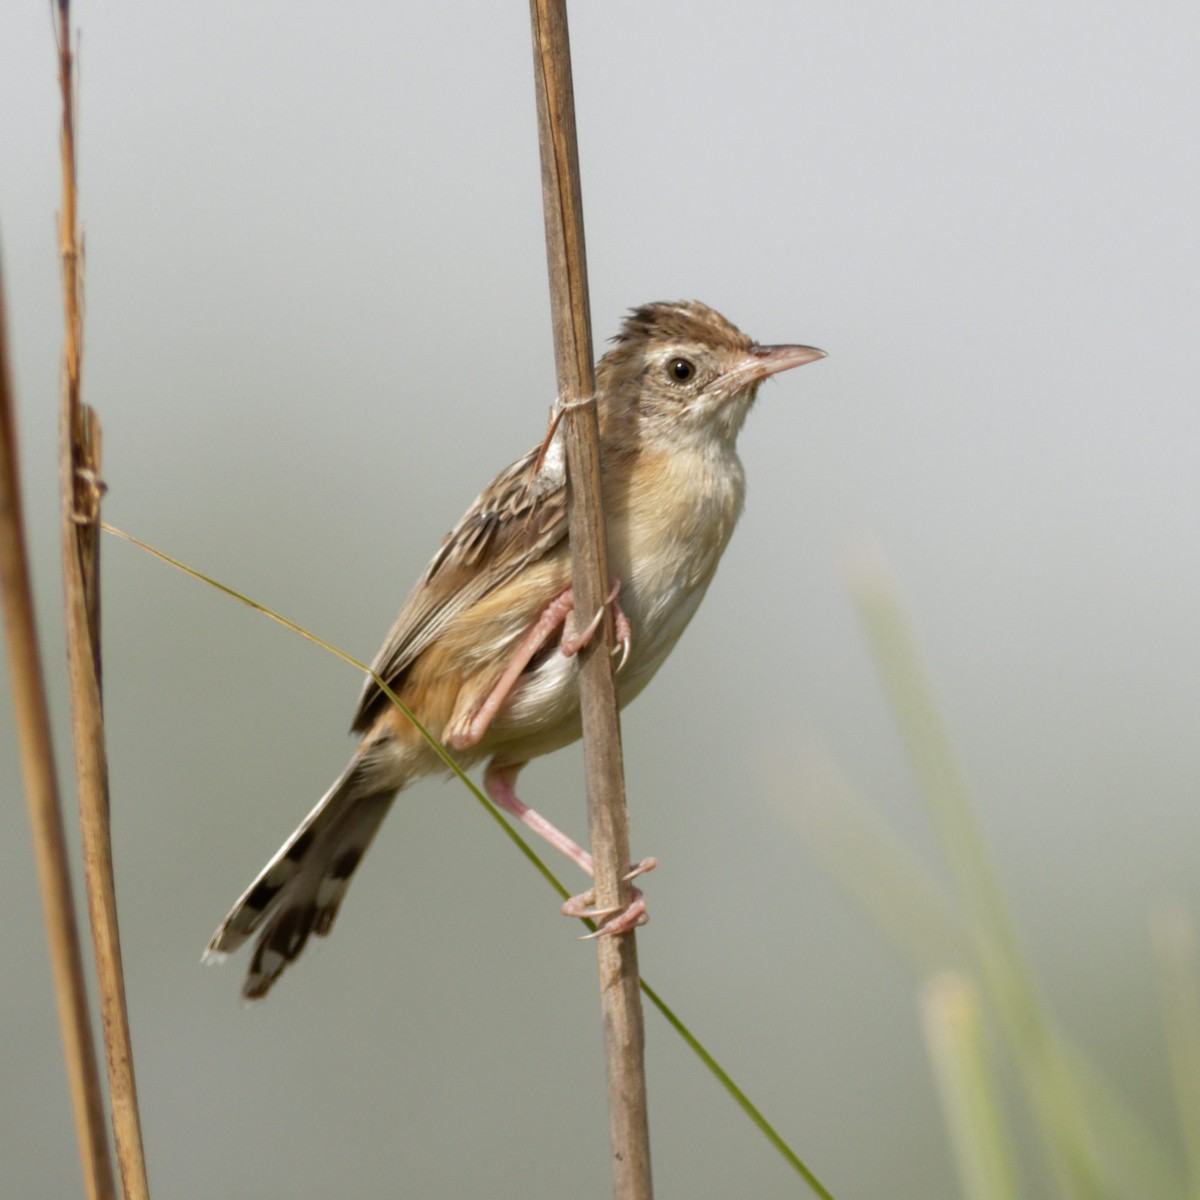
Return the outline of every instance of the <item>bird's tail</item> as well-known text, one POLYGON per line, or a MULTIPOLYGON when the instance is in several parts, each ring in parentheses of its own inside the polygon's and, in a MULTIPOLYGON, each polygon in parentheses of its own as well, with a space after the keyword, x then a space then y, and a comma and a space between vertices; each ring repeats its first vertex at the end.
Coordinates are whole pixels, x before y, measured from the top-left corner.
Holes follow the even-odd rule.
POLYGON ((353 873, 387 813, 398 791, 409 779, 397 778, 395 769, 381 770, 379 747, 364 748, 245 891, 218 928, 204 954, 204 962, 219 962, 257 933, 258 939, 241 994, 250 1001, 264 996, 285 969, 300 954, 310 935, 328 935, 353 873))

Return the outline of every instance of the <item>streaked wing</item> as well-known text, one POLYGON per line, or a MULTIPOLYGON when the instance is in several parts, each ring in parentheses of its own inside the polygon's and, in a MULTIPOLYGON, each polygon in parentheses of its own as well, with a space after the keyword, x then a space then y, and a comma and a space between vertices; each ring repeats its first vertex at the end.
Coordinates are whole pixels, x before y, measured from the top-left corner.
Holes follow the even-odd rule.
MULTIPOLYGON (((540 447, 536 447, 499 474, 482 493, 450 533, 405 602, 385 642, 373 662, 371 668, 395 690, 401 686, 406 671, 420 653, 432 643, 451 620, 559 544, 567 534, 565 487, 559 474, 540 469, 535 481, 533 473, 540 447)), ((356 732, 366 732, 388 700, 371 678, 364 684, 351 729, 356 732)))

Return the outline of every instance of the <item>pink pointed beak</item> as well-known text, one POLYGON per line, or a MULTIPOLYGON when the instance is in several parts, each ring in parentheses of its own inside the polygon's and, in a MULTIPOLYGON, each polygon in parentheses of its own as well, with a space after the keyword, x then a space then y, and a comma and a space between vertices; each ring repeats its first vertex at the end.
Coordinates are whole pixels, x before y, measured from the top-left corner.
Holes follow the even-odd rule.
POLYGON ((771 375, 819 360, 827 356, 825 352, 813 347, 801 345, 755 345, 750 350, 746 366, 747 372, 753 379, 759 380, 771 375))
POLYGON ((745 355, 723 378, 724 384, 734 391, 749 387, 755 387, 768 376, 827 357, 825 352, 817 348, 801 345, 753 345, 745 355))

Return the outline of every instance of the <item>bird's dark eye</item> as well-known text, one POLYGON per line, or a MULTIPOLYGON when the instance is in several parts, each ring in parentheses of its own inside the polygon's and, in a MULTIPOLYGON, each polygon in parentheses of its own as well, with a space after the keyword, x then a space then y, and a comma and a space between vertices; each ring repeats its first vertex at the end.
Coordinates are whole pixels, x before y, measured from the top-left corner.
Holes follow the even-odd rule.
POLYGON ((671 359, 667 366, 667 370, 670 377, 677 382, 685 382, 692 378, 695 372, 695 368, 691 361, 681 357, 671 359))

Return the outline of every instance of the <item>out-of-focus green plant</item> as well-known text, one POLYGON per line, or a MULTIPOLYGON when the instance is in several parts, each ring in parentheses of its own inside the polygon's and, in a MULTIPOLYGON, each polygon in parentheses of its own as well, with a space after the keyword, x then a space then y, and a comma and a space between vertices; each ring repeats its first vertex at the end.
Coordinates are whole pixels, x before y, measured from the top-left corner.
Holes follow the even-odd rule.
POLYGON ((1200 1200, 1200 987, 1191 940, 1179 932, 1181 917, 1157 932, 1166 1024, 1186 1155, 1186 1171, 1086 1056, 1063 1036, 1038 993, 997 875, 985 847, 972 802, 891 575, 878 559, 856 562, 849 583, 953 885, 951 895, 937 885, 831 765, 818 758, 810 763, 801 804, 791 797, 783 804, 817 858, 926 979, 922 1006, 926 1035, 964 1194, 969 1200, 1014 1200, 1035 1190, 1068 1200, 1200 1200), (1041 1151, 1035 1164, 1019 1163, 1013 1149, 1014 1100, 1026 1109, 1041 1151), (1000 1056, 1011 1066, 1017 1096, 1008 1098, 999 1078, 1000 1056), (1048 1180, 1022 1187, 1022 1177, 1040 1165, 1048 1180))

